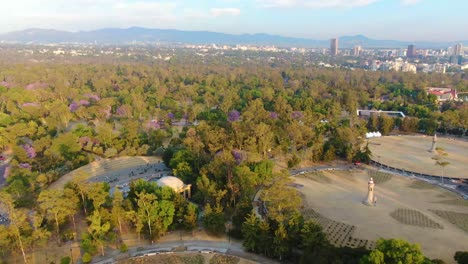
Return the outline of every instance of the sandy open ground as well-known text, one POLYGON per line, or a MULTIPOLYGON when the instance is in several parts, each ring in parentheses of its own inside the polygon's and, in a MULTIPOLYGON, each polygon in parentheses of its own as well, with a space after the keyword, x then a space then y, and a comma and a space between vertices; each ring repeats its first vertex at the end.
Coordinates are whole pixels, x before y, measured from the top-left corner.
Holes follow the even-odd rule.
MULTIPOLYGON (((385 136, 387 137, 373 138, 369 139, 369 146, 372 152, 372 159, 383 164, 402 169, 431 175, 442 176, 442 168, 435 165, 435 160, 431 159, 436 155, 428 151, 432 145, 432 137, 428 136, 385 136)), ((448 155, 443 159, 451 163, 445 169, 445 176, 457 178, 468 178, 468 142, 465 141, 438 137, 437 146, 443 148, 448 155)))
POLYGON ((313 210, 325 218, 333 220, 334 225, 331 227, 330 221, 321 222, 330 239, 343 240, 347 241, 335 241, 334 244, 345 245, 351 241, 360 241, 362 246, 372 248, 374 242, 380 238, 401 238, 414 243, 419 243, 422 247, 423 253, 432 258, 442 259, 448 263, 454 263, 453 256, 456 251, 468 251, 468 202, 451 192, 418 180, 395 175, 388 175, 386 181, 381 183, 377 182, 375 188, 375 193, 378 199, 377 207, 369 207, 361 204, 367 193, 368 171, 360 170, 356 171, 330 171, 301 175, 294 178, 296 183, 304 186, 297 189, 304 195, 305 210, 313 210), (435 212, 449 212, 448 215, 453 216, 452 221, 458 222, 458 226, 449 222, 448 218, 441 217, 435 212), (395 217, 391 216, 392 212, 395 217))

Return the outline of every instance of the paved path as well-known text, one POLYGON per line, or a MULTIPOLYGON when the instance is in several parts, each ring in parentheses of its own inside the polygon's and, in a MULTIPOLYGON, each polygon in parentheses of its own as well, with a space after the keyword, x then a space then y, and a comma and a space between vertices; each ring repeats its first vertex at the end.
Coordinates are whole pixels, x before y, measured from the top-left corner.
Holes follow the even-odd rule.
POLYGON ((241 242, 233 240, 229 241, 197 240, 172 240, 168 241, 164 241, 137 247, 137 246, 130 248, 127 253, 123 254, 116 250, 107 253, 106 257, 95 257, 92 263, 99 264, 115 263, 117 259, 140 257, 145 255, 168 254, 174 254, 176 250, 179 252, 193 252, 220 253, 236 256, 253 261, 266 264, 273 263, 278 263, 275 261, 264 257, 260 255, 245 252, 241 242))

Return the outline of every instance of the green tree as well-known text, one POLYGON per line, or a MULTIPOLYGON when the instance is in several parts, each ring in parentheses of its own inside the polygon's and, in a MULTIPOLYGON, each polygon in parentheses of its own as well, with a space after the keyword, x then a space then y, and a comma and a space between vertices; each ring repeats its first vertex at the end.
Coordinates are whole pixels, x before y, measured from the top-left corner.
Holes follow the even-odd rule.
POLYGON ((197 213, 197 208, 194 204, 190 203, 188 203, 186 207, 186 209, 184 217, 184 222, 183 220, 184 225, 187 230, 192 230, 196 227, 197 223, 198 216, 197 213))
POLYGON ((219 204, 214 208, 212 208, 210 204, 207 204, 204 209, 204 211, 203 224, 207 231, 218 235, 224 233, 225 229, 225 220, 224 216, 223 209, 219 204))
POLYGON ((443 148, 437 147, 436 150, 437 154, 431 159, 435 160, 435 165, 441 167, 442 169, 442 174, 441 179, 443 183, 443 179, 445 176, 445 167, 451 164, 446 159, 446 157, 448 155, 443 148))
POLYGON ((280 262, 290 250, 289 245, 289 237, 286 229, 284 225, 280 223, 277 229, 274 234, 273 245, 273 250, 275 257, 279 258, 280 262))
POLYGON ((125 210, 123 207, 124 198, 122 192, 117 188, 116 188, 113 195, 112 206, 112 208, 111 212, 113 221, 115 226, 118 226, 119 230, 119 234, 122 235, 122 225, 125 218, 125 210))
POLYGON ((406 241, 399 239, 391 239, 387 240, 383 239, 379 239, 375 249, 361 259, 361 264, 404 264, 414 264, 425 263, 425 258, 421 251, 420 246, 416 244, 412 244, 406 241))
POLYGON ((244 248, 252 252, 257 252, 258 250, 260 240, 259 237, 259 222, 260 222, 256 215, 252 213, 247 216, 243 224, 242 225, 242 230, 241 230, 244 238, 243 243, 244 248))
POLYGON ((458 264, 468 264, 468 252, 457 251, 454 256, 455 262, 456 260, 458 264))
POLYGON ((101 256, 104 256, 105 252, 104 250, 105 244, 108 239, 107 238, 108 233, 110 230, 111 226, 109 222, 104 220, 99 211, 95 210, 92 215, 87 218, 89 222, 88 231, 92 238, 94 242, 100 248, 101 256))
POLYGON ((26 213, 24 210, 16 209, 15 207, 13 198, 9 194, 4 192, 0 192, 0 208, 3 208, 9 216, 10 222, 7 233, 10 238, 10 241, 18 247, 21 251, 23 258, 24 263, 29 263, 26 255, 27 245, 28 240, 29 242, 29 237, 26 231, 30 230, 30 226, 29 226, 26 213))
POLYGON ((40 209, 44 212, 47 219, 55 223, 55 228, 57 232, 57 242, 60 243, 60 226, 65 220, 69 215, 74 214, 74 205, 70 203, 70 201, 66 200, 64 196, 62 191, 56 190, 45 190, 40 193, 37 201, 40 209))

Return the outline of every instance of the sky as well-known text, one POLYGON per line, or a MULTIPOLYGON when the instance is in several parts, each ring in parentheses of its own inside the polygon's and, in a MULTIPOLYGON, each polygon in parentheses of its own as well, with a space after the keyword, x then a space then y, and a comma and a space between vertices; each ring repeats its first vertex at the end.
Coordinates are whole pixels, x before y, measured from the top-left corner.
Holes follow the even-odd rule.
POLYGON ((361 34, 371 38, 413 41, 449 41, 468 40, 468 0, 462 0, 214 0, 210 1, 206 0, 0 0, 1 13, 0 20, 0 33, 33 28, 42 28, 73 31, 89 30, 112 27, 125 28, 135 26, 143 27, 188 30, 204 30, 234 34, 253 33, 265 33, 285 36, 318 39, 327 39, 335 37, 361 34))

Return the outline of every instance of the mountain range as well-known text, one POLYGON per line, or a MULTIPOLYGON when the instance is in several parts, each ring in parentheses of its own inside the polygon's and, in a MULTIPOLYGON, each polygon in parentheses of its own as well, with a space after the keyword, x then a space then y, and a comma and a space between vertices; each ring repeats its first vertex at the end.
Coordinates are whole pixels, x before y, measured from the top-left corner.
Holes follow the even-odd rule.
MULTIPOLYGON (((221 33, 206 31, 186 31, 170 29, 155 29, 136 27, 122 29, 120 28, 108 28, 89 31, 82 31, 74 32, 46 29, 34 28, 2 34, 0 34, 0 42, 14 43, 33 44, 68 43, 90 43, 123 45, 121 44, 144 43, 161 43, 172 44, 176 43, 185 44, 207 44, 230 45, 240 44, 243 45, 273 45, 283 47, 307 47, 312 48, 329 47, 331 41, 313 39, 288 37, 266 34, 244 34, 238 35, 221 33)), ((369 38, 362 35, 344 36, 339 38, 339 48, 351 48, 357 45, 361 45, 365 48, 405 48, 408 44, 413 44, 420 48, 446 48, 454 45, 458 43, 463 43, 466 47, 468 44, 468 40, 452 42, 433 42, 419 41, 413 42, 393 40, 378 40, 369 38)))

